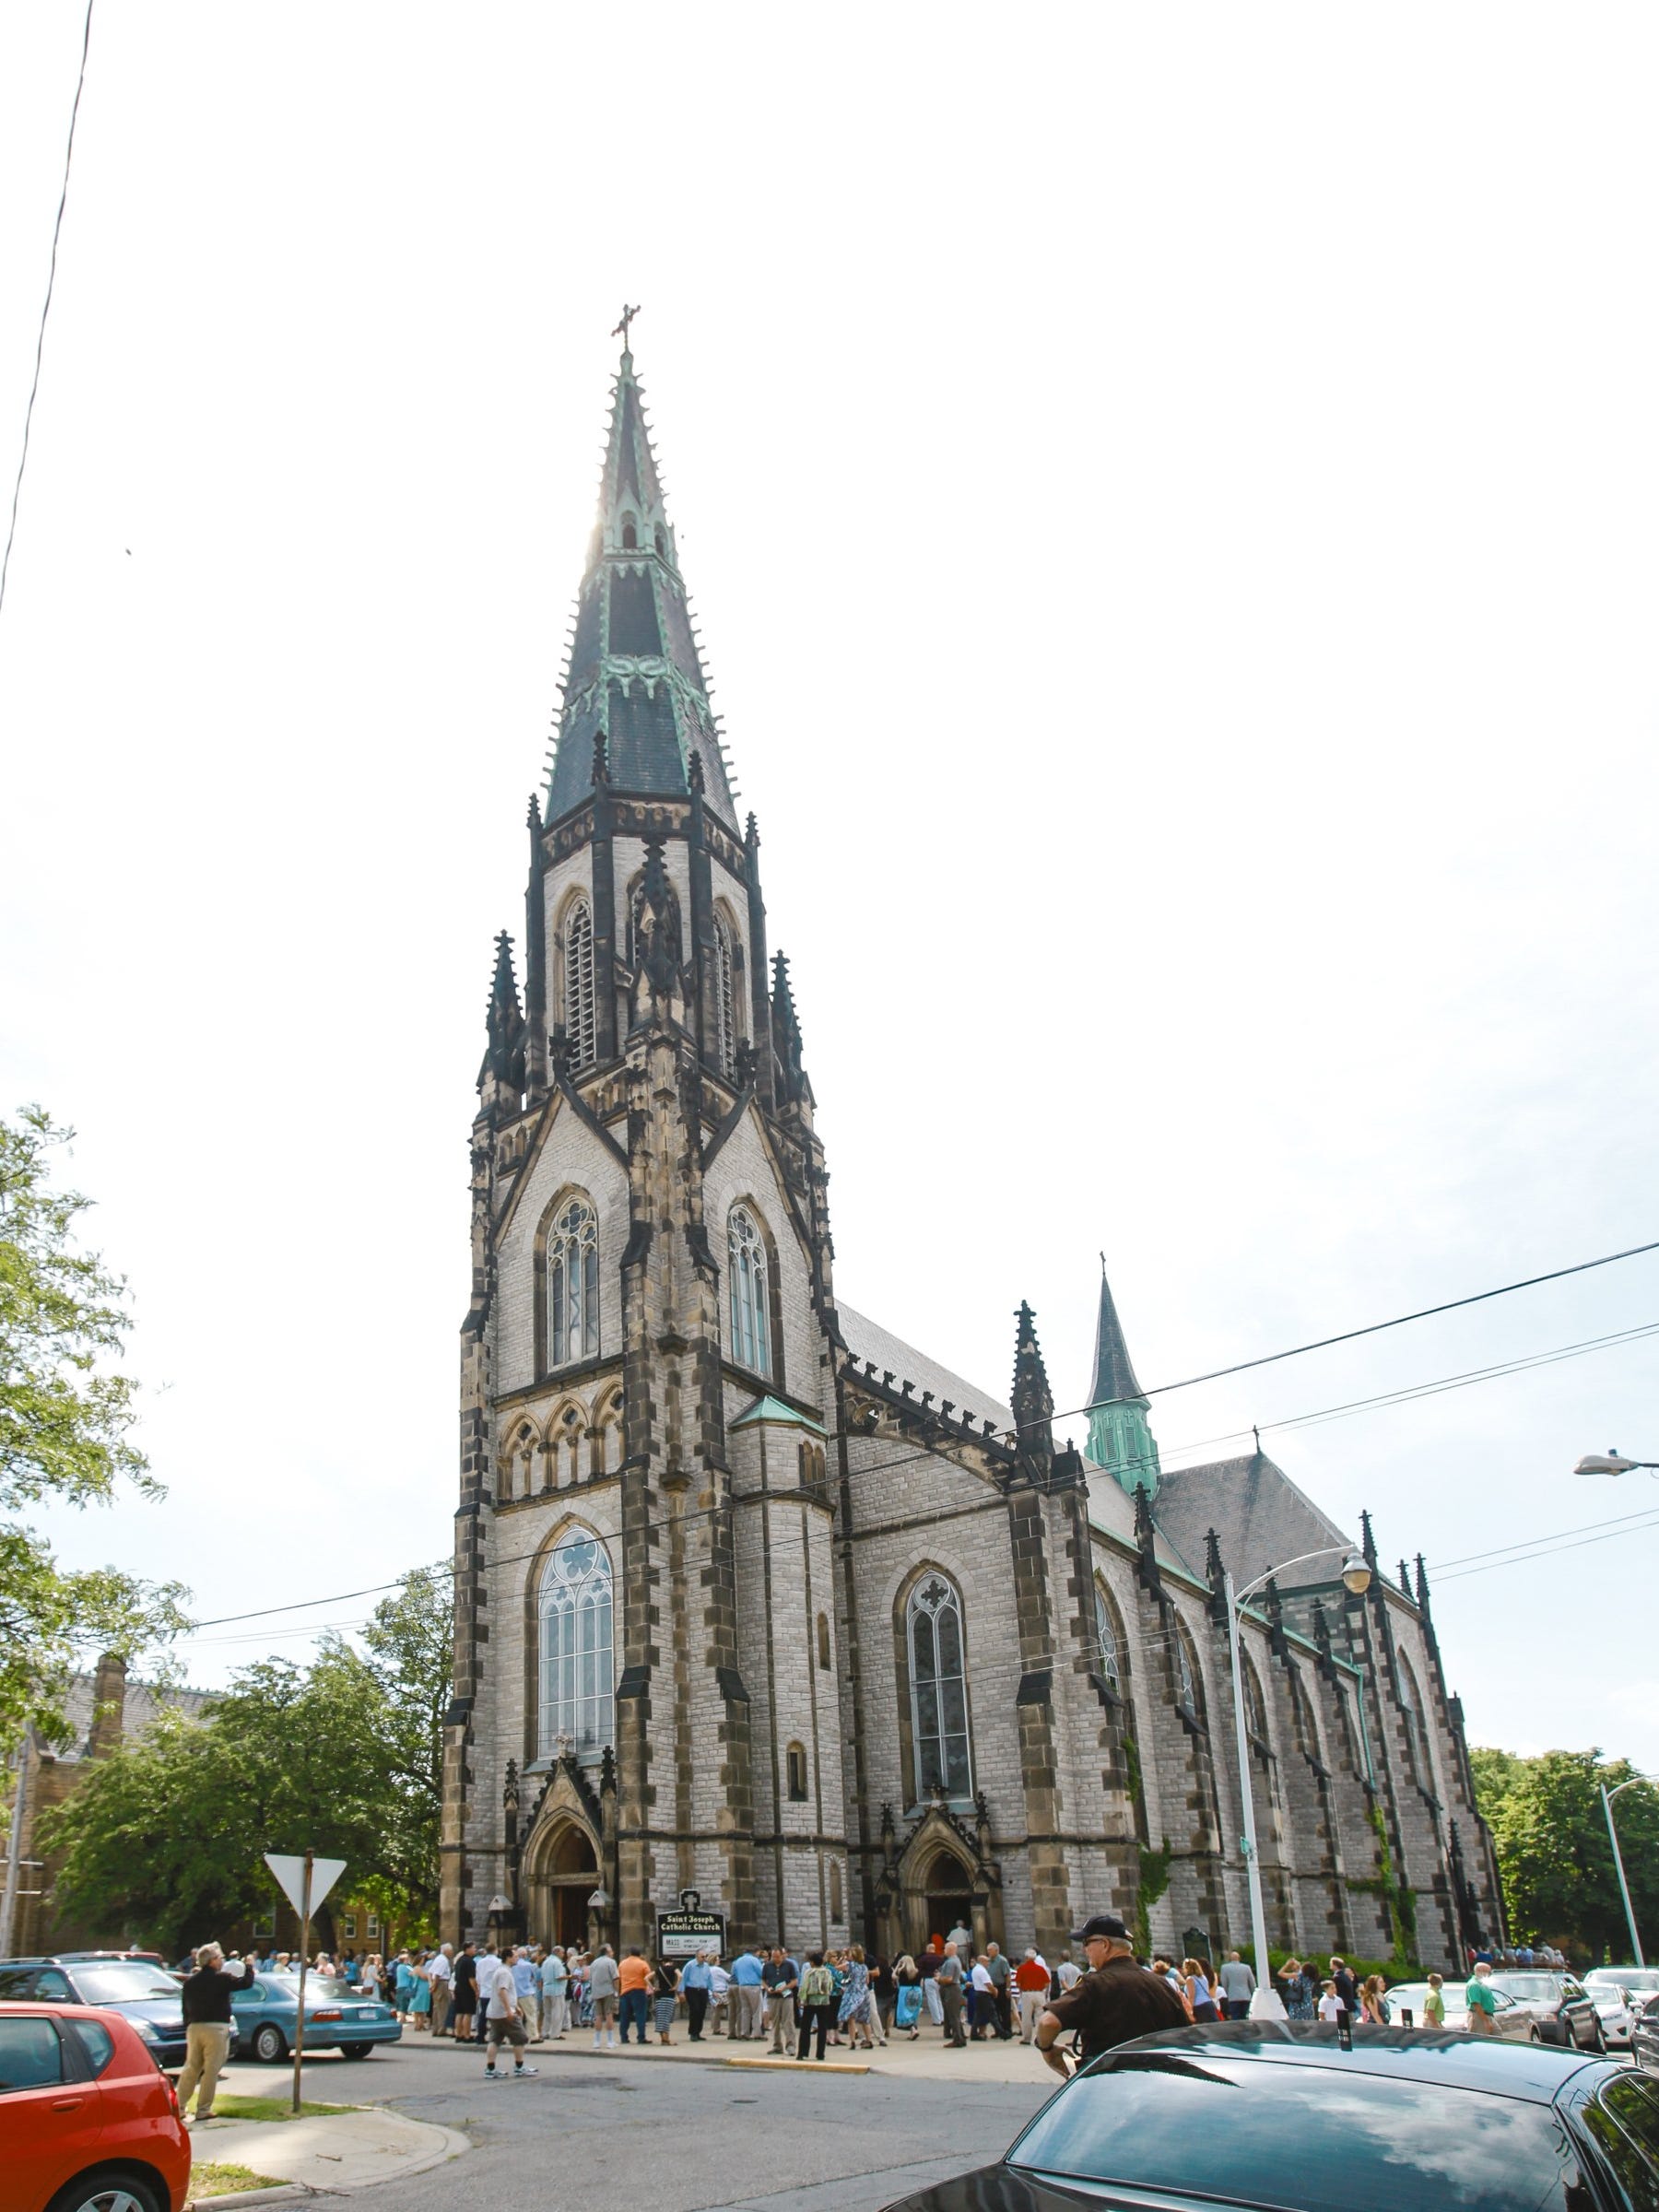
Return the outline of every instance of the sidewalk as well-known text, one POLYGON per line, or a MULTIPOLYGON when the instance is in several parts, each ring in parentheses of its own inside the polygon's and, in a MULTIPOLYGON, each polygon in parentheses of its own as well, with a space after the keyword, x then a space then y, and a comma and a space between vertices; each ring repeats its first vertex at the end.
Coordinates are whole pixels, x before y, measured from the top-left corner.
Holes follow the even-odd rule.
MULTIPOLYGON (((571 2030, 565 2038, 530 2046, 528 2062, 544 2067, 554 2061, 603 2059, 606 2064, 688 2064, 751 2069, 788 2069, 798 2073, 900 2076, 912 2078, 1059 2086, 1034 2050, 1015 2040, 969 2044, 964 2050, 952 2048, 931 2024, 914 2044, 904 2034, 870 2053, 843 2045, 830 2048, 823 2062, 772 2055, 769 2039, 747 2041, 715 2036, 692 2043, 681 2021, 670 2045, 631 2043, 594 2050, 591 2030, 571 2030)), ((463 2061, 482 2071, 481 2047, 426 2038, 406 2041, 400 2048, 461 2054, 463 2061)))
POLYGON ((192 2130, 193 2162, 239 2165, 275 2181, 300 2185, 295 2190, 265 2188, 199 2199, 203 2206, 281 2203, 297 2194, 324 2190, 347 2194, 419 2173, 472 2148, 467 2138, 456 2131, 412 2120, 382 2107, 363 2107, 335 2114, 282 2121, 212 2120, 192 2130))

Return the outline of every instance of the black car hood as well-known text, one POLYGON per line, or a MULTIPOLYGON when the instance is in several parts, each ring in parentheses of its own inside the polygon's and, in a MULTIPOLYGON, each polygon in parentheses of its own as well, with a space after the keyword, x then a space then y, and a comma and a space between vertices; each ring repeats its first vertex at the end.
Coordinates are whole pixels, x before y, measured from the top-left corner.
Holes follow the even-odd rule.
POLYGON ((144 2020, 158 2030, 182 2036, 183 2032, 182 1996, 178 2001, 162 1998, 110 2002, 101 2004, 100 2009, 112 2011, 131 2020, 144 2020))
POLYGON ((886 2208, 886 2212, 1077 2212, 1080 2203, 1098 2203, 1098 2190, 1073 2192, 1000 2161, 964 2173, 903 2198, 886 2208))

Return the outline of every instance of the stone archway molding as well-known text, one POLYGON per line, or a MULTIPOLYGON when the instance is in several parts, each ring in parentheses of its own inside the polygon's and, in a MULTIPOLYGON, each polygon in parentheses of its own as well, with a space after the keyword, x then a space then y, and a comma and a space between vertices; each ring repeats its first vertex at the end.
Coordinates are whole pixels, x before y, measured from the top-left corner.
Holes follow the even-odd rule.
POLYGON ((970 1829, 937 1791, 932 1803, 914 1818, 901 1839, 889 1804, 883 1806, 881 1830, 882 1859, 874 1892, 879 1947, 889 1959, 907 1951, 919 1956, 932 1932, 926 1924, 931 1878, 942 1859, 960 1869, 961 1892, 971 1900, 970 1927, 976 1953, 994 1941, 1006 1947, 1001 1865, 992 1855, 991 1817, 982 1793, 975 1797, 975 1824, 970 1829))

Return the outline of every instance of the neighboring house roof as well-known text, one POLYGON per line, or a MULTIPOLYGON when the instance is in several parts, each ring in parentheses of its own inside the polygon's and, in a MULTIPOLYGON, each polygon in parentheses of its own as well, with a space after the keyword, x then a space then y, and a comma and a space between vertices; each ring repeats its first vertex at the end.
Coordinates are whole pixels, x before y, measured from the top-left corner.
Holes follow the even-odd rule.
MULTIPOLYGON (((169 1688, 130 1678, 125 1682, 122 1718, 122 1737, 127 1741, 143 1733, 164 1709, 179 1710, 194 1718, 212 1700, 211 1693, 187 1688, 169 1688)), ((73 1763, 86 1758, 94 1718, 95 1675, 85 1673, 73 1677, 64 1705, 72 1735, 67 1742, 53 1746, 61 1763, 73 1763)))
MULTIPOLYGON (((1194 1571, 1202 1574, 1208 1530, 1216 1530, 1224 1563, 1239 1586, 1296 1558, 1330 1547, 1349 1547, 1352 1541, 1265 1453, 1260 1453, 1163 1473, 1152 1506, 1155 1524, 1194 1571)), ((1285 1586, 1332 1580, 1339 1566, 1334 1559, 1297 1571, 1285 1586)))
POLYGON ((878 1374, 890 1370, 898 1382, 912 1382, 918 1401, 924 1391, 932 1391, 936 1405, 950 1399, 959 1416, 971 1410, 980 1420, 994 1419, 1001 1430, 1014 1428, 1013 1410, 993 1394, 958 1375, 875 1323, 837 1300, 837 1310, 847 1347, 861 1361, 874 1361, 878 1374))

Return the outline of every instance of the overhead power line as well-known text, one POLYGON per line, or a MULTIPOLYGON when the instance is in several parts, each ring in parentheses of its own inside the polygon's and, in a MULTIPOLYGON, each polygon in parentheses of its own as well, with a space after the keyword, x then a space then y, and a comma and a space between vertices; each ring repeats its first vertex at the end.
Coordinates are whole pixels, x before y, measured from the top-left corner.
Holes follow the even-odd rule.
POLYGON ((0 608, 3 608, 7 575, 16 535, 21 490, 29 451, 32 417, 41 379, 45 331, 54 289, 59 245, 66 201, 79 105, 87 73, 93 0, 88 0, 83 33, 83 44, 65 152, 62 187, 53 227, 48 278, 38 331, 32 379, 27 405, 20 452, 4 555, 0 559, 0 608))
MULTIPOLYGON (((1169 1393, 1355 1339, 1659 1250, 1659 1240, 1496 1288, 1329 1337, 1244 1361, 1145 1393, 1147 1396, 1169 1393)), ((1288 1417, 1261 1428, 1288 1428, 1450 1388, 1568 1358, 1619 1342, 1635 1340, 1659 1330, 1659 1324, 1646 1324, 1576 1344, 1447 1378, 1297 1417, 1288 1417)), ((380 1594, 400 1587, 404 1577, 379 1584, 206 1620, 195 1624, 197 1630, 380 1594)), ((939 1456, 936 1446, 882 1461, 881 1471, 884 1475, 910 1463, 939 1456)), ((1083 1406, 1051 1417, 1054 1421, 1079 1417, 1096 1408, 1083 1406)), ((430 1571, 451 1571, 451 1561, 433 1561, 430 1571)), ((1224 1441, 1249 1431, 1236 1430, 1205 1441, 1224 1441)), ((841 1431, 827 1432, 826 1441, 838 1441, 841 1431)), ((705 1514, 684 1515, 681 1526, 705 1514)), ((1174 1450, 1197 1449, 1197 1444, 1171 1447, 1174 1450)), ((1103 1405, 1124 1401, 1100 1401, 1103 1405)), ((513 1563, 511 1559, 495 1564, 513 1563)))

